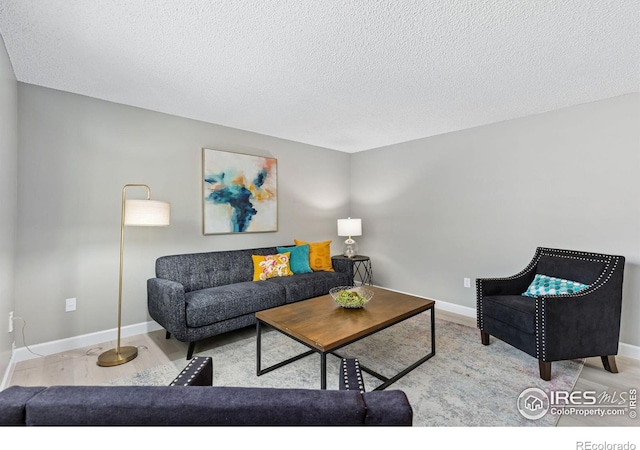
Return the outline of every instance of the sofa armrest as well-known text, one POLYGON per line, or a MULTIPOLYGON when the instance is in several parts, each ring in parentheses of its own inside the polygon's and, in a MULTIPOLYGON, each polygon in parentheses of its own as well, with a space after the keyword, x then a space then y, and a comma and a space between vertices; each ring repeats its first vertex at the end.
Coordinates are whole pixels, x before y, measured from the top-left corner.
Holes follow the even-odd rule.
POLYGON ((46 389, 45 387, 33 387, 11 386, 0 393, 0 426, 22 426, 26 425, 26 405, 28 401, 46 389))
POLYGON ((170 386, 212 386, 212 357, 201 357, 195 356, 189 363, 170 384, 170 386))
POLYGON ((618 353, 622 299, 622 269, 603 282, 595 284, 584 290, 571 294, 544 296, 537 299, 537 309, 538 319, 542 325, 539 329, 542 354, 542 360, 549 361, 578 358, 586 355, 595 356, 614 355, 618 353), (588 336, 597 336, 597 339, 584 339, 588 336))
POLYGON ((147 281, 148 309, 150 316, 177 339, 183 341, 188 341, 188 337, 186 331, 186 313, 185 290, 183 285, 173 281, 160 278, 152 278, 147 281))
POLYGON ((510 277, 496 278, 476 278, 476 288, 478 299, 485 296, 502 295, 517 295, 525 292, 535 277, 535 270, 531 269, 510 277))
POLYGON ((409 401, 405 393, 400 390, 386 390, 384 391, 375 391, 362 394, 367 410, 365 421, 365 425, 374 426, 413 426, 413 410, 409 401))
POLYGON ((332 266, 335 272, 346 273, 351 281, 354 276, 353 269, 354 262, 346 258, 338 258, 332 257, 331 262, 332 260, 332 266))
POLYGON ((358 359, 356 358, 343 358, 341 361, 339 377, 339 390, 357 390, 361 393, 365 393, 365 387, 358 359))

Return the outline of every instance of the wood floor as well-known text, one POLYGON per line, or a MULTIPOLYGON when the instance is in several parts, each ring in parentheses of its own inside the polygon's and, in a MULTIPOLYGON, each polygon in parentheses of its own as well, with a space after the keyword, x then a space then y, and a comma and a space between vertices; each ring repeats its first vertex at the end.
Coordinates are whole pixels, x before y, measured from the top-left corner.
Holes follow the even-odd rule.
MULTIPOLYGON (((131 376, 147 368, 173 361, 185 360, 187 345, 174 339, 166 340, 164 331, 156 331, 123 339, 121 344, 139 347, 139 354, 137 358, 126 364, 114 367, 100 367, 96 365, 97 355, 116 346, 114 341, 103 345, 78 349, 48 356, 41 357, 17 363, 8 385, 37 386, 64 385, 98 385, 127 376, 131 376)), ((640 361, 620 356, 616 358, 619 374, 611 374, 603 369, 600 358, 588 358, 573 391, 594 391, 598 393, 607 392, 610 396, 640 388, 640 361)), ((640 418, 633 419, 627 414, 620 416, 590 416, 570 415, 562 416, 558 422, 558 427, 623 427, 640 425, 640 418)), ((256 334, 254 329, 250 327, 245 329, 206 340, 198 344, 196 352, 216 347, 229 340, 239 339, 256 334)), ((475 319, 443 311, 436 310, 436 317, 475 327, 475 319)), ((532 359, 531 364, 538 364, 532 359)))

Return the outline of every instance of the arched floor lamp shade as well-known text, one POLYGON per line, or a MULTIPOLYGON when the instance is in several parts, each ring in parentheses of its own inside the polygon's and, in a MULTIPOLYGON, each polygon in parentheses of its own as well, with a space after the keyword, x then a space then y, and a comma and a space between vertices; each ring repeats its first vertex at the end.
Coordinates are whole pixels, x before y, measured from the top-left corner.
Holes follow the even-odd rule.
POLYGON ((125 226, 168 226, 170 223, 170 204, 166 202, 150 200, 150 187, 144 184, 128 184, 123 187, 122 196, 120 242, 119 294, 118 299, 118 314, 117 345, 115 349, 108 350, 99 355, 97 363, 100 366, 114 366, 126 363, 134 359, 138 353, 137 347, 120 345, 121 333, 122 291, 123 267, 124 235, 124 230, 125 226), (147 192, 147 200, 126 200, 126 190, 133 187, 144 187, 147 192))

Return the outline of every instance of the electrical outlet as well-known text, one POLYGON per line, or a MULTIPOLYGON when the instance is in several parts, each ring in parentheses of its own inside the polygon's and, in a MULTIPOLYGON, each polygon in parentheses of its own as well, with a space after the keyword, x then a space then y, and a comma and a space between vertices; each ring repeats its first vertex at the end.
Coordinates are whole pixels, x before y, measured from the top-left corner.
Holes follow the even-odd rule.
POLYGON ((10 312, 9 313, 9 317, 8 332, 11 333, 13 332, 13 328, 14 312, 12 311, 10 312))
POLYGON ((65 311, 68 312, 75 311, 76 309, 76 298, 67 298, 65 302, 65 311))
POLYGON ((464 287, 466 288, 470 288, 471 286, 471 282, 470 278, 464 278, 464 287))

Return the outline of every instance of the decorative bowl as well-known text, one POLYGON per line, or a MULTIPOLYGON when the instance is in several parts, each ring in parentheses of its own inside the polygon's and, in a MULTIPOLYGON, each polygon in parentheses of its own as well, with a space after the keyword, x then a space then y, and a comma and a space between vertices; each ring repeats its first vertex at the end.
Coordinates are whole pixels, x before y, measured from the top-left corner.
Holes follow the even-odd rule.
POLYGON ((329 293, 337 304, 344 308, 354 309, 361 308, 373 298, 374 294, 372 290, 362 286, 355 287, 351 286, 339 286, 330 289, 329 293))

